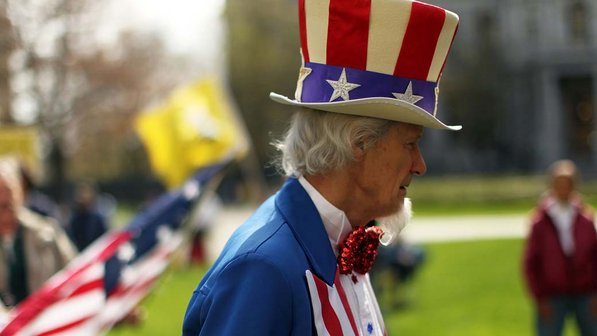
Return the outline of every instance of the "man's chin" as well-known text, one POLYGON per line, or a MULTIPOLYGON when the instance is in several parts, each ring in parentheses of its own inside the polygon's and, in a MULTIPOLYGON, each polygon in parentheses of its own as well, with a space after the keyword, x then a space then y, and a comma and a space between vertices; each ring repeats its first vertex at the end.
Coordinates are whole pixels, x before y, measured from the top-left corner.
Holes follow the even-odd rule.
POLYGON ((410 198, 405 198, 403 204, 398 211, 388 216, 382 217, 377 219, 378 225, 384 232, 380 238, 380 242, 384 245, 388 245, 395 242, 399 234, 410 221, 412 217, 412 204, 410 198))

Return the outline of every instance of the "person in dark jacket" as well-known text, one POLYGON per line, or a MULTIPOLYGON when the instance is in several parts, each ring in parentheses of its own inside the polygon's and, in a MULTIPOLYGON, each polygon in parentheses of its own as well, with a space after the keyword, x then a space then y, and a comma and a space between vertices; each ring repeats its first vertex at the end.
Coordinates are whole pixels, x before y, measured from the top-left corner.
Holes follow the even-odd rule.
POLYGON ((527 284, 535 303, 537 335, 561 335, 567 315, 574 315, 582 336, 597 336, 597 301, 595 297, 597 290, 597 236, 594 224, 593 210, 581 201, 581 197, 575 191, 577 180, 577 171, 573 161, 563 160, 554 163, 550 169, 549 189, 535 210, 524 254, 524 273, 527 284))
POLYGON ((75 204, 68 226, 68 233, 79 251, 82 251, 107 231, 108 227, 105 217, 99 210, 97 206, 97 194, 95 188, 90 184, 82 184, 78 186, 75 197, 75 204))
POLYGON ((59 222, 59 224, 63 225, 60 214, 59 206, 47 195, 42 192, 41 191, 36 183, 31 171, 25 164, 21 162, 18 167, 20 176, 24 205, 26 207, 31 211, 45 217, 50 217, 59 222))

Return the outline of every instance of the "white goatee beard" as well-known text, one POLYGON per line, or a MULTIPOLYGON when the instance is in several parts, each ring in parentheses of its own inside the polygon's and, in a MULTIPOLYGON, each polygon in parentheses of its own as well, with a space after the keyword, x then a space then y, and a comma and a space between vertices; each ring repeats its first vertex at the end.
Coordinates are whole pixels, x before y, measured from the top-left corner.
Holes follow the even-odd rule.
POLYGON ((396 239, 400 233, 412 219, 412 204, 410 198, 405 198, 403 205, 397 212, 388 216, 377 219, 378 225, 384 232, 380 238, 380 243, 386 246, 396 241, 396 239))

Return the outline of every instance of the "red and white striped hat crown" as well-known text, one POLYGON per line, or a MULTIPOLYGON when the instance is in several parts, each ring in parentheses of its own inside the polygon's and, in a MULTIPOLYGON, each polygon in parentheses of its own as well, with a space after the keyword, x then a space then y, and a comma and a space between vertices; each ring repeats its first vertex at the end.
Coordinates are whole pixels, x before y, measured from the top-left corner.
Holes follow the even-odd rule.
POLYGON ((299 23, 303 63, 301 67, 294 100, 271 92, 270 98, 280 103, 317 109, 326 111, 394 120, 434 128, 458 130, 462 126, 448 126, 436 118, 439 79, 458 26, 458 16, 442 8, 416 1, 406 0, 299 0, 299 23))

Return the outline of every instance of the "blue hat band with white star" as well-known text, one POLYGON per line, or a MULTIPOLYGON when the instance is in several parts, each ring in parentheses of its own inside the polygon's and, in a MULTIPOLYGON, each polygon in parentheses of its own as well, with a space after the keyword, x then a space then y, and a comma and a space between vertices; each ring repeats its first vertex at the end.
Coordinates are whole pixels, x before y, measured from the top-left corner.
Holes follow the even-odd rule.
POLYGON ((436 99, 436 91, 437 83, 433 82, 399 77, 376 72, 362 70, 345 67, 340 67, 308 62, 303 67, 300 78, 302 91, 298 92, 296 99, 303 103, 323 103, 345 101, 357 99, 382 97, 395 99, 412 104, 421 108, 431 115, 435 115, 436 99))

